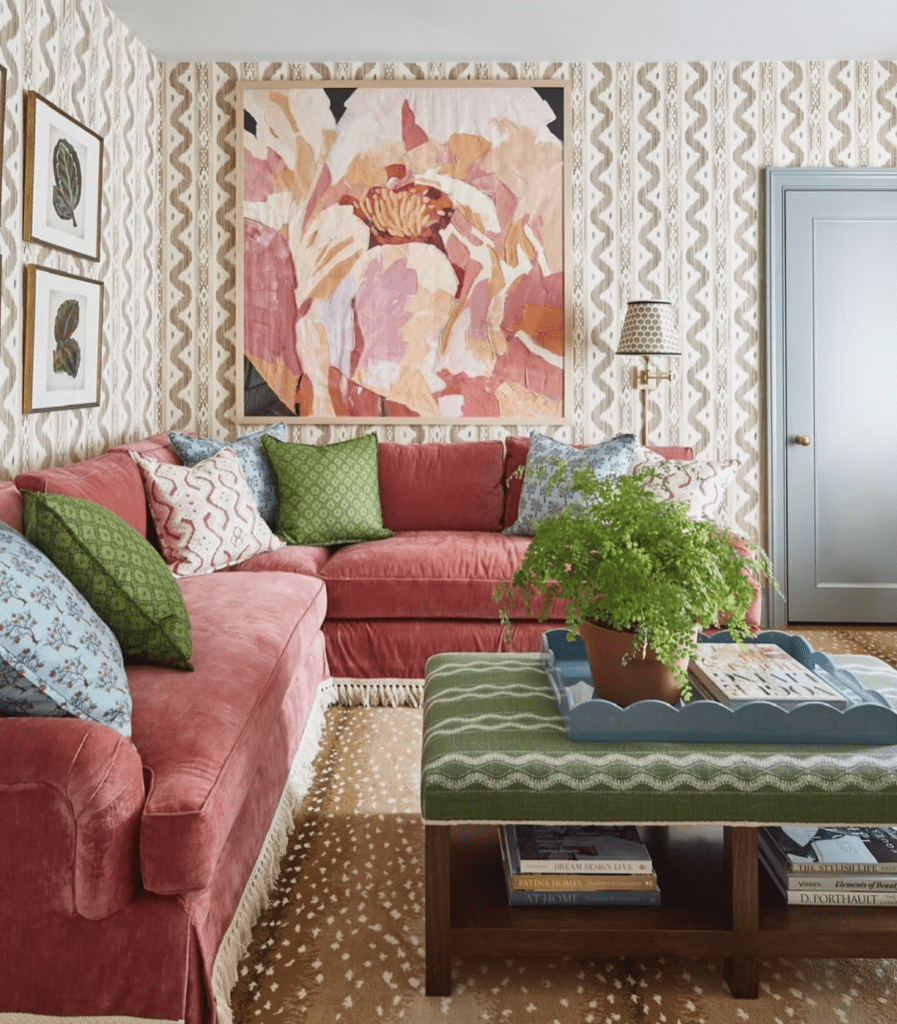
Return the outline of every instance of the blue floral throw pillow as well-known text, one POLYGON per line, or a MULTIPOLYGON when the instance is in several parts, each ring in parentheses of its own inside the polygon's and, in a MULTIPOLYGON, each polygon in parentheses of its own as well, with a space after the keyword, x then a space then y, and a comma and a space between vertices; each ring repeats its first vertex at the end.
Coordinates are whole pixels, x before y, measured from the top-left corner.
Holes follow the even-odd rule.
POLYGON ((281 441, 286 439, 286 424, 280 423, 250 433, 230 442, 220 441, 207 438, 197 438, 181 432, 170 432, 168 436, 172 447, 184 465, 191 467, 213 456, 227 446, 234 450, 238 457, 242 471, 261 514, 268 526, 273 530, 277 525, 277 478, 261 442, 262 436, 269 436, 281 441))
POLYGON ((516 523, 504 530, 505 534, 519 536, 533 536, 537 521, 559 511, 572 502, 582 500, 582 493, 573 491, 569 479, 573 471, 590 465, 600 479, 629 474, 637 444, 635 434, 621 434, 609 440, 581 450, 537 432, 530 434, 530 445, 516 523), (550 479, 560 464, 568 468, 567 482, 552 483, 550 479))
POLYGON ((126 737, 131 737, 131 697, 121 649, 112 631, 97 615, 86 600, 43 553, 12 528, 0 522, 0 715, 23 717, 78 717, 108 725, 126 737))

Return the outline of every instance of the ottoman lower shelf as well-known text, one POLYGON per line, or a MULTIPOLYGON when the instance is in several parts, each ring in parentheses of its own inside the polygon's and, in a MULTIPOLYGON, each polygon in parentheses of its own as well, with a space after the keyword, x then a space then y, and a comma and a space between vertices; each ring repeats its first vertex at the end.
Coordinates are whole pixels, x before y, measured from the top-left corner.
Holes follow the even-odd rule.
POLYGON ((758 983, 757 956, 824 957, 897 956, 897 908, 787 907, 773 905, 777 898, 771 882, 757 864, 755 828, 685 827, 646 829, 646 841, 652 853, 664 901, 661 907, 509 907, 495 825, 427 826, 427 994, 450 994, 450 955, 551 956, 666 956, 725 957, 727 981, 735 997, 757 997, 758 983), (447 872, 448 884, 438 885, 438 871, 447 872))

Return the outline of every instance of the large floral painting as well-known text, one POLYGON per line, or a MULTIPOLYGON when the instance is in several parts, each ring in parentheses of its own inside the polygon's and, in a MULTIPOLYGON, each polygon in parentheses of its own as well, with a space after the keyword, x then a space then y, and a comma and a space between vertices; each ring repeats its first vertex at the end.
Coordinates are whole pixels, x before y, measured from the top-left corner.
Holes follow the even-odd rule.
POLYGON ((238 147, 240 231, 240 346, 245 374, 240 419, 367 420, 558 422, 565 420, 565 362, 569 321, 565 275, 566 228, 565 83, 460 83, 366 82, 336 88, 318 83, 241 83, 242 144, 238 147))

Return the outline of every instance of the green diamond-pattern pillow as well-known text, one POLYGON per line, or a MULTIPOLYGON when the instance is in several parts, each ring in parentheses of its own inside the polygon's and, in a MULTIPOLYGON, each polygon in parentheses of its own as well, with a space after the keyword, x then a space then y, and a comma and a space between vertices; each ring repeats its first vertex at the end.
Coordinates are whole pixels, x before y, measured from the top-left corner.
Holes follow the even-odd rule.
POLYGON ((384 528, 380 501, 376 434, 368 434, 361 437, 324 446, 319 446, 280 441, 270 436, 262 436, 262 443, 277 477, 279 503, 277 535, 291 545, 331 545, 389 538, 393 532, 384 528))
POLYGON ((87 499, 48 493, 23 492, 25 533, 28 539, 43 551, 81 593, 116 636, 125 655, 147 662, 191 670, 192 636, 190 620, 180 588, 160 554, 132 526, 105 507, 87 499))

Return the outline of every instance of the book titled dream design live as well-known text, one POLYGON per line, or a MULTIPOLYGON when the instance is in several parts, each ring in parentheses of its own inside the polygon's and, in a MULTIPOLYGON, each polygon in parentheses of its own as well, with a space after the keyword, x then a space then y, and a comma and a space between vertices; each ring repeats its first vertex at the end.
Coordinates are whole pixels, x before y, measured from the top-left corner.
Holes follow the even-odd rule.
POLYGON ((519 824, 505 826, 505 840, 513 862, 519 871, 538 873, 573 873, 650 874, 653 870, 650 856, 634 826, 576 826, 519 824))
POLYGON ((810 701, 824 703, 838 709, 846 708, 848 702, 844 695, 775 644, 750 643, 743 646, 733 643, 706 643, 699 646, 689 666, 692 677, 703 694, 732 708, 737 708, 754 701, 766 701, 788 708, 810 701))

